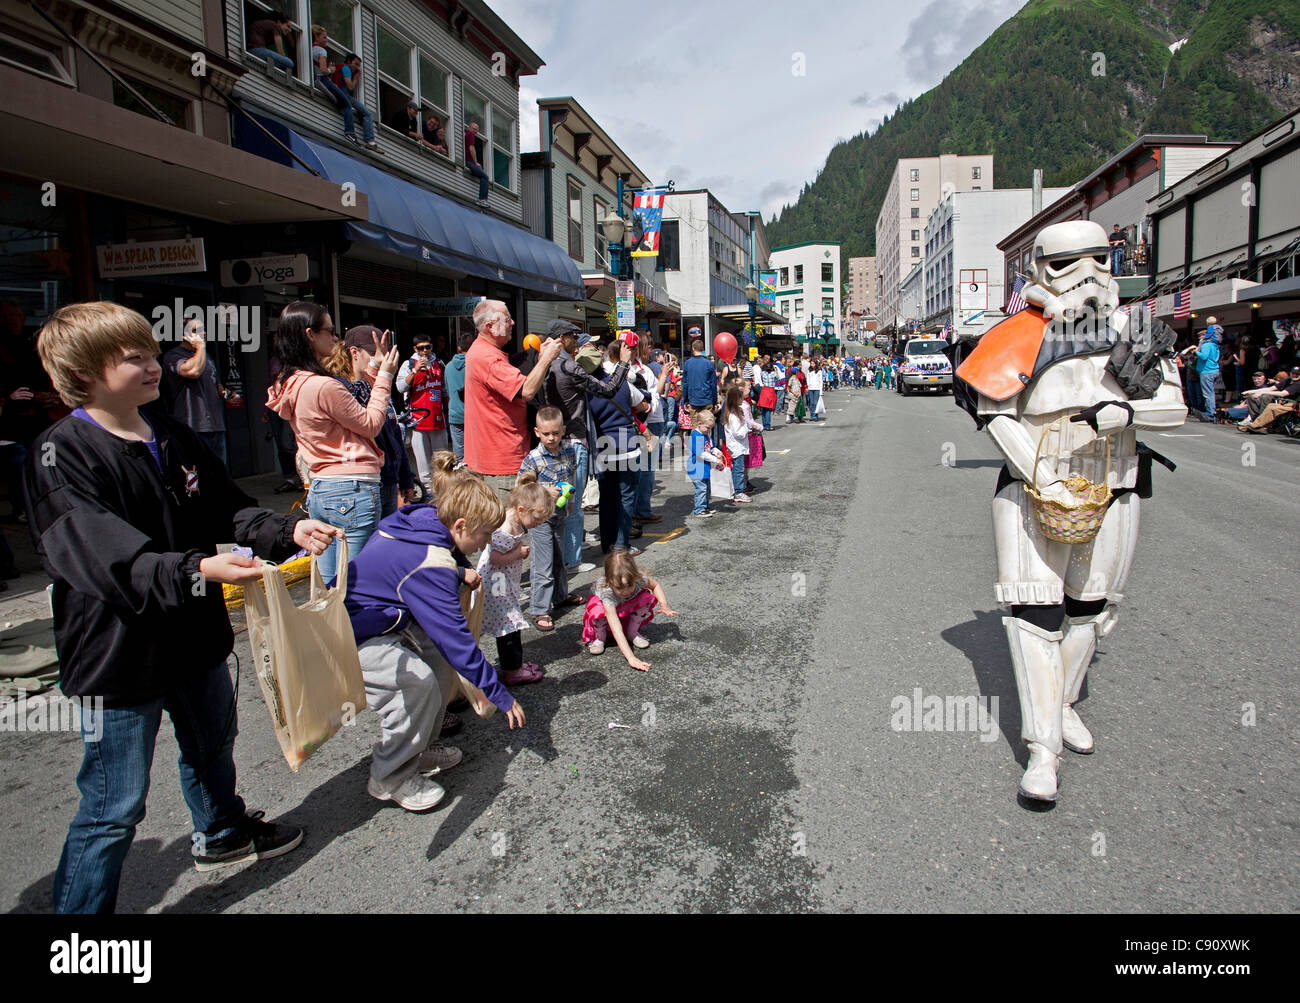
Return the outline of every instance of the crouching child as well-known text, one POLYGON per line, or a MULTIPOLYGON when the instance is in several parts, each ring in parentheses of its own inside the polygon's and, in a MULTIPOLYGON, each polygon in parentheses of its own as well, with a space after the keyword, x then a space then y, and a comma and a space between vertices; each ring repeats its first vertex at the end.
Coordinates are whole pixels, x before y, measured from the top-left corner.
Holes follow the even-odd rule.
POLYGON ((438 739, 447 705, 459 693, 457 673, 465 677, 505 714, 511 729, 525 724, 524 711, 500 682, 496 670, 484 657, 461 609, 460 588, 481 586, 481 579, 465 557, 484 548, 506 513, 499 497, 481 478, 464 468, 457 470, 454 454, 440 451, 433 459, 434 493, 438 503, 407 505, 383 520, 349 568, 346 603, 357 642, 369 706, 380 718, 382 733, 374 748, 367 790, 374 797, 416 812, 434 808, 446 793, 432 778, 461 763, 462 752, 438 739))
POLYGON ((94 710, 81 716, 84 751, 77 782, 82 798, 66 839, 53 884, 54 910, 61 913, 113 912, 124 862, 145 807, 157 734, 166 710, 179 744, 181 787, 193 824, 192 855, 198 871, 278 856, 298 847, 303 834, 297 827, 266 822, 238 796, 232 751, 237 728, 233 688, 226 661, 234 645, 221 585, 260 581, 263 572, 255 558, 215 552, 218 544, 233 541, 279 562, 304 549, 319 555, 341 532, 323 523, 264 510, 236 486, 222 461, 186 426, 146 407, 159 397, 158 345, 145 317, 109 301, 63 306, 41 329, 37 350, 59 396, 72 411, 37 438, 24 475, 30 526, 52 586, 52 606, 63 693, 94 710))

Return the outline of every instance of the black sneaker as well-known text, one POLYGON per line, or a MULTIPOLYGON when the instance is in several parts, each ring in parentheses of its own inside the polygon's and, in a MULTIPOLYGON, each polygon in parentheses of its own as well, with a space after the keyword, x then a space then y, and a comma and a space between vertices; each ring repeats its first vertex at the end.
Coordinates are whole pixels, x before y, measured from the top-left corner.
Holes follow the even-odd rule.
POLYGON ((263 821, 264 812, 259 810, 246 815, 243 824, 232 834, 219 840, 206 841, 196 833, 192 850, 197 871, 204 872, 251 860, 270 859, 290 852, 302 842, 303 829, 263 821))
POLYGON ((444 716, 444 720, 440 732, 440 738, 454 735, 463 729, 463 722, 459 716, 451 711, 447 711, 444 716))

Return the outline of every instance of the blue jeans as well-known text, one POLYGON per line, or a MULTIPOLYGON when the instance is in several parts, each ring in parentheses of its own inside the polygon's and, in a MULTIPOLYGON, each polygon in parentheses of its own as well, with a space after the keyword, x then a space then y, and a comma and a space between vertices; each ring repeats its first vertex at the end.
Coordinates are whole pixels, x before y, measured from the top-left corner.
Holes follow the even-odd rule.
MULTIPOLYGON (((308 512, 310 517, 344 530, 348 545, 350 559, 356 556, 377 527, 382 508, 380 483, 341 478, 312 481, 308 497, 308 512)), ((332 542, 330 546, 318 559, 318 568, 325 583, 330 585, 337 573, 338 545, 332 542)))
POLYGON ((180 751, 179 765, 182 793, 190 812, 195 833, 214 841, 232 833, 245 816, 245 803, 235 792, 236 773, 232 753, 237 728, 231 679, 224 662, 193 676, 183 675, 175 690, 150 702, 82 714, 84 758, 76 780, 82 798, 68 833, 54 879, 53 902, 55 913, 112 913, 115 907, 122 866, 138 825, 144 816, 155 744, 164 709, 170 717, 180 751))
POLYGON ((363 132, 363 142, 368 143, 375 141, 375 128, 373 116, 369 109, 359 100, 350 94, 345 94, 345 101, 343 112, 345 134, 354 134, 355 116, 360 116, 363 132))
POLYGON ((698 515, 708 511, 709 507, 710 491, 710 481, 707 479, 703 480, 691 480, 694 491, 694 503, 693 514, 698 515))
POLYGON ((1111 250, 1111 271, 1112 275, 1118 276, 1122 274, 1122 269, 1124 257, 1124 252, 1123 248, 1117 247, 1111 250))
POLYGON ((1214 420, 1216 390, 1215 385, 1219 372, 1217 368, 1200 372, 1200 384, 1202 393, 1204 408, 1203 412, 1210 420, 1214 420))
MULTIPOLYGON (((647 458, 644 468, 638 472, 636 496, 634 506, 634 517, 648 517, 653 515, 651 504, 652 494, 655 481, 655 471, 658 465, 658 449, 654 454, 647 458)), ((661 445, 663 437, 664 422, 651 422, 646 424, 649 432, 659 438, 661 445)))
POLYGON ((1230 419, 1238 422, 1249 419, 1249 408, 1245 405, 1240 406, 1227 409, 1226 416, 1230 419))
POLYGON ((269 48, 260 47, 246 50, 250 53, 260 57, 292 74, 295 68, 294 60, 269 48))
POLYGON ((555 603, 563 601, 568 595, 567 576, 563 558, 563 536, 566 517, 556 514, 530 531, 530 612, 534 618, 548 614, 555 603))
POLYGON ((463 461, 464 457, 464 424, 450 424, 449 427, 453 451, 458 461, 463 461))
POLYGON ((786 388, 777 388, 777 401, 775 410, 779 413, 783 413, 785 410, 786 398, 786 388))
POLYGON ((759 408, 761 419, 761 423, 764 430, 771 430, 771 423, 772 409, 768 408, 759 408))
POLYGON ((814 421, 819 420, 816 416, 816 409, 818 401, 820 397, 821 391, 817 390, 808 390, 806 398, 806 405, 809 420, 814 421))
POLYGON ((226 432, 196 432, 197 437, 221 460, 223 466, 227 464, 226 432))
POLYGON ((584 531, 584 514, 582 510, 582 498, 588 479, 589 450, 586 444, 575 440, 568 440, 572 443, 577 459, 574 482, 575 490, 569 503, 571 507, 565 520, 563 553, 565 566, 574 566, 580 564, 584 531))
POLYGON ((600 489, 599 520, 602 553, 608 553, 612 548, 629 549, 633 515, 636 498, 638 471, 634 469, 615 469, 599 473, 600 489))
POLYGON ((490 179, 484 170, 480 165, 473 163, 468 163, 467 168, 471 174, 479 179, 479 192, 478 197, 479 201, 486 201, 488 196, 490 179))
POLYGON ((745 487, 745 476, 746 470, 745 465, 746 457, 743 455, 733 456, 731 472, 734 493, 739 494, 744 493, 745 487))

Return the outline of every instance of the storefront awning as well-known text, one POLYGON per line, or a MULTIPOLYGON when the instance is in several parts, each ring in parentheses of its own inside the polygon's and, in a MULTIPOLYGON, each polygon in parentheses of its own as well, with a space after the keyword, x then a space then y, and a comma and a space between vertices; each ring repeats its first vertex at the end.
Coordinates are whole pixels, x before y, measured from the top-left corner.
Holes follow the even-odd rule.
MULTIPOLYGON (((432 265, 523 288, 539 299, 580 300, 585 298, 583 279, 570 257, 559 246, 518 227, 389 174, 380 167, 304 137, 280 123, 260 117, 258 121, 322 176, 339 184, 350 182, 368 197, 369 221, 345 223, 347 236, 432 265)), ((278 162, 300 167, 256 128, 236 118, 235 136, 238 147, 278 162)))

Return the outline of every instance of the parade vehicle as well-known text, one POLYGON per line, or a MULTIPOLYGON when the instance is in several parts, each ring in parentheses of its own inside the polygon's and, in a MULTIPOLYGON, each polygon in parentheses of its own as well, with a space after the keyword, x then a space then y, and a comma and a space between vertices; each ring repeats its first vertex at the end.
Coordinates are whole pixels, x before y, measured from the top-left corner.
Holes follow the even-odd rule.
POLYGON ((874 345, 877 350, 884 352, 889 349, 891 340, 889 334, 877 334, 874 339, 874 345))
POLYGON ((945 352, 948 342, 932 337, 910 339, 902 348, 902 361, 896 375, 896 391, 905 396, 916 390, 936 390, 941 393, 952 388, 952 370, 951 363, 945 352))

